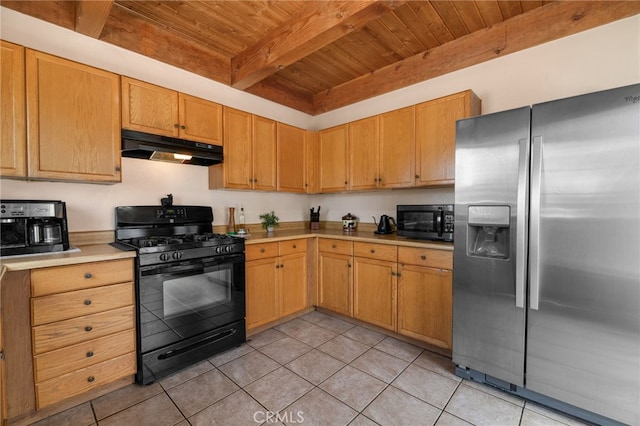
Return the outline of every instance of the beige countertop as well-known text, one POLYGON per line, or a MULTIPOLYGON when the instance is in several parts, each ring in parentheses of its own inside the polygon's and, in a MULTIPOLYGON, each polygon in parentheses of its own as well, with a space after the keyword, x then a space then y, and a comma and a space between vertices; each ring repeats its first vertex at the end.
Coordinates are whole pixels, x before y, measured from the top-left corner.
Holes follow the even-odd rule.
POLYGON ((370 231, 343 232, 342 230, 334 229, 321 229, 316 231, 312 231, 308 229, 286 229, 280 230, 276 229, 273 233, 268 233, 265 231, 253 231, 249 236, 245 238, 247 244, 253 244, 294 239, 299 238, 311 238, 315 237, 340 239, 365 242, 404 246, 422 248, 429 248, 442 250, 453 251, 453 243, 447 242, 427 241, 411 239, 404 237, 400 237, 395 234, 383 235, 378 235, 370 231))
POLYGON ((0 258, 1 268, 10 271, 26 270, 40 268, 66 265, 111 260, 127 258, 132 258, 136 256, 136 251, 123 251, 113 247, 108 244, 96 244, 73 247, 80 250, 52 253, 30 256, 7 258, 0 258))
MULTIPOLYGON (((416 240, 398 236, 394 234, 386 235, 378 235, 370 231, 344 232, 340 229, 322 229, 314 231, 302 228, 293 229, 277 229, 272 233, 260 230, 254 231, 244 239, 247 245, 261 243, 282 241, 300 238, 330 238, 364 242, 443 250, 453 251, 453 243, 416 240)), ((3 271, 15 271, 101 261, 136 257, 136 251, 123 251, 106 244, 77 245, 73 251, 44 254, 40 255, 8 258, 0 258, 0 263, 3 271)))

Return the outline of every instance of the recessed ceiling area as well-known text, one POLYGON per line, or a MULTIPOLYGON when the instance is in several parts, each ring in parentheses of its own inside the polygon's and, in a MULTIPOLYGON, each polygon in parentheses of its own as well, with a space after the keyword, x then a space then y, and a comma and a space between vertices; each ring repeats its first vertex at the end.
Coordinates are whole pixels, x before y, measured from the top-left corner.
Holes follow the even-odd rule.
POLYGON ((78 32, 312 115, 317 115, 454 71, 640 13, 640 1, 499 1, 494 0, 432 1, 214 1, 200 0, 178 1, 85 0, 79 1, 3 1, 2 6, 78 32))

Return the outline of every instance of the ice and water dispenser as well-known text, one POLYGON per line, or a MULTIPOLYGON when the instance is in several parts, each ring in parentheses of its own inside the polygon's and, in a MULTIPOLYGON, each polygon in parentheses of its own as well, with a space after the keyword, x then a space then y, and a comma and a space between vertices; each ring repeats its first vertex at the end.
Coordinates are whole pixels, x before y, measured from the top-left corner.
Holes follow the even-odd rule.
POLYGON ((505 205, 494 205, 488 206, 486 205, 476 206, 468 206, 468 231, 467 254, 473 256, 500 259, 509 259, 510 207, 505 205))

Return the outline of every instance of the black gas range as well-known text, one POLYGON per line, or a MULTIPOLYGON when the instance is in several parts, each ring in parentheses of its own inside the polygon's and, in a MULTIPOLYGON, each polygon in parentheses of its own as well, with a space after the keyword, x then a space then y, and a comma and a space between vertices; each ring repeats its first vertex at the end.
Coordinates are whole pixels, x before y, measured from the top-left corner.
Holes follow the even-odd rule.
POLYGON ((138 341, 138 367, 137 382, 146 384, 245 342, 245 300, 244 239, 212 232, 213 213, 210 206, 173 206, 171 202, 161 206, 125 206, 116 208, 116 226, 114 246, 127 250, 135 250, 138 254, 136 261, 136 286, 138 341))

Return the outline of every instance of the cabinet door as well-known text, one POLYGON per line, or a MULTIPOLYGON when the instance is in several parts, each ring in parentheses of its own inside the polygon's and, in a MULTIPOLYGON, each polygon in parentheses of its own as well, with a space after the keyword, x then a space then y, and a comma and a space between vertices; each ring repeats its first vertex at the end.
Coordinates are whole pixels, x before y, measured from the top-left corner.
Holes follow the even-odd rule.
POLYGON ((0 176, 26 177, 27 171, 26 121, 25 104, 25 82, 24 47, 0 40, 0 73, 1 77, 0 96, 0 109, 2 113, 0 132, 0 176))
POLYGON ((225 187, 237 189, 251 189, 251 180, 252 172, 251 168, 252 160, 252 115, 246 112, 230 108, 224 107, 224 163, 225 187))
POLYGON ((148 83, 122 76, 122 126, 127 129, 174 137, 179 137, 178 92, 148 83))
POLYGON ((381 187, 385 188, 404 187, 414 186, 415 178, 415 107, 411 106, 379 115, 379 146, 381 187))
POLYGON ((397 263, 366 258, 354 257, 354 279, 353 302, 353 317, 374 324, 392 331, 396 331, 396 292, 397 286, 396 267, 397 263))
POLYGON ((278 191, 301 193, 307 193, 306 147, 306 131, 302 129, 291 126, 281 123, 277 123, 277 183, 278 191))
POLYGON ((280 296, 278 291, 276 277, 276 266, 278 262, 276 258, 264 259, 246 262, 245 270, 246 272, 246 317, 247 329, 251 329, 275 320, 279 317, 280 304, 279 301, 280 296))
POLYGON ((378 116, 374 116, 350 123, 349 124, 349 189, 354 190, 376 189, 379 184, 379 123, 378 116))
POLYGON ((348 187, 348 136, 347 125, 343 125, 320 131, 318 143, 320 171, 319 172, 319 189, 320 193, 345 191, 348 187))
POLYGON ((278 277, 280 286, 281 298, 281 316, 285 316, 305 309, 308 305, 307 266, 307 258, 306 253, 298 253, 280 257, 278 277))
POLYGON ((29 176, 37 178, 107 182, 117 182, 121 180, 120 164, 121 158, 120 93, 119 88, 120 80, 118 75, 32 50, 27 50, 26 60, 29 162, 29 176))
POLYGON ((216 103, 195 97, 180 93, 179 96, 179 121, 180 127, 179 131, 180 137, 189 140, 219 145, 223 145, 222 106, 216 103))
POLYGON ((454 183, 455 169, 455 136, 456 120, 480 114, 480 101, 470 90, 462 93, 449 96, 421 104, 416 106, 416 173, 419 177, 416 183, 418 185, 450 185, 454 183))
POLYGON ((318 306, 349 316, 353 316, 352 305, 352 256, 324 252, 320 252, 319 255, 318 299, 318 306))
POLYGON ((277 188, 277 144, 276 121, 255 115, 253 117, 253 153, 252 162, 253 166, 252 187, 258 190, 275 191, 277 188))
POLYGON ((448 270, 437 269, 410 265, 401 266, 398 282, 398 333, 444 348, 451 349, 452 345, 452 272, 448 270))

